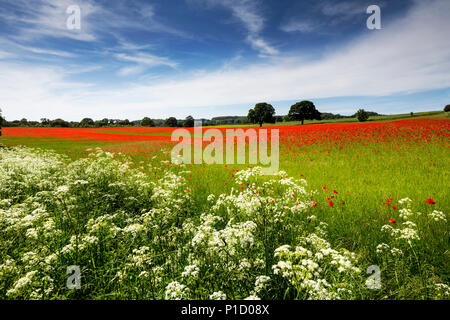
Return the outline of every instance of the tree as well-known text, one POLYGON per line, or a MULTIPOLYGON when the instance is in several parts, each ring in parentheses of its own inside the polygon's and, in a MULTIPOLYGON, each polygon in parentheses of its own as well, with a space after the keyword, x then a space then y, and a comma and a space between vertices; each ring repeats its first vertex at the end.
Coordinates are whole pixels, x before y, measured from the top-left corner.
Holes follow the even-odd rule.
POLYGON ((80 127, 90 127, 94 126, 95 122, 90 118, 86 118, 82 119, 80 123, 80 127))
POLYGON ((169 127, 176 127, 178 126, 178 122, 176 118, 175 117, 171 117, 169 118, 165 121, 165 125, 169 127))
POLYGON ((124 126, 130 126, 130 121, 127 119, 123 120, 119 120, 118 123, 119 125, 124 126))
POLYGON ((301 101, 291 106, 288 116, 291 120, 300 121, 304 124, 304 120, 321 120, 321 114, 316 108, 314 104, 310 101, 301 101))
POLYGON ((96 125, 100 127, 104 127, 108 126, 109 122, 109 119, 105 118, 99 121, 96 121, 96 125))
POLYGON ((41 118, 40 121, 41 119, 41 124, 44 126, 48 126, 50 124, 50 120, 47 118, 41 118))
POLYGON ((57 118, 59 119, 56 119, 52 121, 50 121, 50 126, 53 127, 69 127, 69 123, 68 122, 63 120, 64 119, 57 118))
POLYGON ((194 127, 195 121, 194 123, 194 118, 191 116, 187 116, 183 124, 184 127, 194 127))
POLYGON ((154 127, 155 125, 153 120, 148 117, 144 117, 141 121, 140 124, 141 126, 146 127, 154 127))
POLYGON ((444 109, 445 112, 450 112, 450 104, 448 105, 446 105, 444 109))
POLYGON ((359 120, 357 121, 363 122, 367 121, 369 118, 369 114, 363 109, 359 109, 356 113, 356 115, 355 113, 357 119, 359 120))
POLYGON ((275 110, 272 105, 271 105, 267 103, 259 103, 255 105, 254 109, 250 109, 247 116, 248 120, 252 123, 259 124, 261 128, 262 126, 263 122, 270 123, 275 123, 275 117, 274 119, 275 110))

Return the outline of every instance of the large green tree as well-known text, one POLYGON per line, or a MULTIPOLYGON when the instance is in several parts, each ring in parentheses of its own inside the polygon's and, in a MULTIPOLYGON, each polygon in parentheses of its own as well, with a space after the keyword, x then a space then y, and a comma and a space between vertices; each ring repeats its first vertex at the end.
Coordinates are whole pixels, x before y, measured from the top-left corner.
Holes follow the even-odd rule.
POLYGON ((367 121, 369 118, 369 116, 368 111, 367 113, 364 109, 360 109, 356 112, 356 116, 358 120, 358 121, 363 122, 367 121))
POLYGON ((83 119, 82 119, 80 123, 80 127, 91 127, 95 125, 95 123, 93 119, 89 118, 85 118, 83 119))
POLYGON ((183 124, 184 127, 194 127, 195 122, 193 117, 191 116, 187 116, 183 124))
POLYGON ((176 118, 175 117, 171 117, 169 118, 165 121, 165 125, 169 127, 176 127, 178 126, 178 122, 176 118))
POLYGON ((153 120, 148 117, 144 117, 141 121, 140 124, 141 126, 146 127, 154 127, 155 125, 153 120))
POLYGON ((263 123, 275 123, 275 117, 274 119, 275 111, 275 110, 272 105, 271 105, 267 103, 257 103, 254 108, 249 110, 247 118, 252 123, 259 124, 261 128, 263 123))
POLYGON ((300 121, 304 124, 304 120, 321 120, 321 114, 316 108, 313 102, 309 101, 301 101, 291 106, 290 110, 288 114, 288 118, 291 120, 300 121))

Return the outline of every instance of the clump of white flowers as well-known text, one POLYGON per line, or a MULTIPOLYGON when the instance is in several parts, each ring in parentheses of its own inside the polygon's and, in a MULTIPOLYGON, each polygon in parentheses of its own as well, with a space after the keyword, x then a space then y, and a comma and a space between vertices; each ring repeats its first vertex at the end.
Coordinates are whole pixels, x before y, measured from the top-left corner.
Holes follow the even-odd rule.
POLYGON ((165 299, 168 300, 184 300, 189 298, 189 289, 184 285, 176 281, 173 281, 167 285, 165 293, 165 299))
POLYGON ((277 264, 273 265, 274 274, 279 275, 287 280, 296 289, 298 298, 307 299, 337 299, 344 298, 343 293, 352 292, 342 284, 344 279, 360 273, 360 269, 355 266, 357 262, 355 254, 344 250, 339 251, 331 248, 331 246, 325 239, 321 238, 315 234, 300 238, 299 245, 294 248, 288 245, 283 245, 275 250, 275 256, 279 260, 277 264), (333 277, 328 276, 333 273, 333 277), (337 290, 339 289, 348 289, 346 290, 337 290))
MULTIPOLYGON (((1 148, 0 158, 0 299, 42 299, 77 298, 79 292, 92 299, 108 297, 122 299, 210 299, 214 300, 237 299, 338 299, 359 297, 358 285, 363 286, 365 281, 360 279, 356 256, 331 240, 327 233, 328 227, 319 208, 313 208, 314 192, 308 191, 305 180, 296 180, 282 171, 273 176, 264 176, 258 166, 235 173, 235 183, 229 192, 199 196, 188 184, 189 167, 158 160, 152 164, 136 163, 123 154, 106 152, 98 148, 88 150, 90 154, 77 161, 53 152, 27 148, 1 148), (67 266, 78 265, 82 273, 82 291, 66 289, 67 266)), ((399 223, 382 226, 386 239, 376 247, 376 254, 398 262, 401 256, 408 257, 414 244, 423 239, 421 232, 426 217, 433 226, 446 228, 447 216, 439 210, 421 215, 412 210, 412 200, 402 198, 399 223)), ((437 298, 448 297, 449 287, 442 282, 433 286, 437 298)))

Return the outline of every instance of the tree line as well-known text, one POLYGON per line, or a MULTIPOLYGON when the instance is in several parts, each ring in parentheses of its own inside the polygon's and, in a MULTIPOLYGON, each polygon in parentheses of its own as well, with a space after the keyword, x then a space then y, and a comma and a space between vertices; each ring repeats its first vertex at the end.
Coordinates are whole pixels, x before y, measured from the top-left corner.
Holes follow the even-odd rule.
MULTIPOLYGON (((217 117, 210 119, 199 119, 203 126, 253 124, 258 124, 261 126, 265 123, 272 123, 292 121, 299 121, 303 124, 305 120, 326 120, 346 118, 357 118, 361 121, 365 121, 371 116, 378 116, 377 112, 367 112, 361 108, 355 115, 345 116, 339 114, 325 113, 319 112, 312 101, 304 101, 298 102, 291 106, 288 114, 283 116, 275 114, 275 108, 271 105, 265 102, 257 103, 254 107, 250 109, 247 116, 229 116, 217 117)), ((166 119, 153 119, 146 117, 140 120, 116 119, 111 119, 105 118, 101 120, 94 120, 90 118, 84 118, 80 121, 66 121, 60 118, 52 120, 45 118, 40 119, 40 121, 29 121, 25 118, 20 120, 8 121, 1 116, 1 109, 0 111, 0 127, 38 127, 89 128, 114 127, 130 127, 134 126, 155 127, 194 127, 195 120, 192 116, 188 116, 184 120, 180 120, 174 117, 170 117, 166 119)))

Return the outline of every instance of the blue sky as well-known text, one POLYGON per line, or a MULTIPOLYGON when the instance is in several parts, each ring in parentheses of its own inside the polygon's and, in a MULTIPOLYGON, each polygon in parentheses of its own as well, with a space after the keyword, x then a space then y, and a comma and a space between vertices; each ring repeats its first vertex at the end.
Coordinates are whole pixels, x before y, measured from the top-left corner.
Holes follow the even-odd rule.
POLYGON ((388 114, 442 109, 450 100, 450 0, 382 0, 378 1, 350 0, 167 0, 161 1, 119 0, 0 0, 0 107, 8 120, 24 118, 31 120, 62 118, 68 120, 79 120, 84 117, 140 119, 145 116, 159 118, 192 116, 199 118, 227 115, 246 115, 249 108, 259 101, 271 102, 279 114, 286 114, 293 103, 306 99, 313 100, 320 111, 350 114, 361 108, 388 114), (382 30, 370 30, 366 27, 367 7, 375 4, 381 8, 382 30), (65 24, 69 15, 65 11, 72 4, 81 8, 81 30, 69 30, 65 24))

